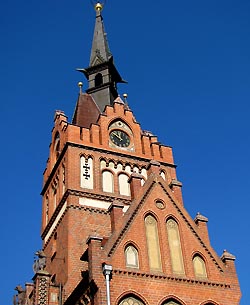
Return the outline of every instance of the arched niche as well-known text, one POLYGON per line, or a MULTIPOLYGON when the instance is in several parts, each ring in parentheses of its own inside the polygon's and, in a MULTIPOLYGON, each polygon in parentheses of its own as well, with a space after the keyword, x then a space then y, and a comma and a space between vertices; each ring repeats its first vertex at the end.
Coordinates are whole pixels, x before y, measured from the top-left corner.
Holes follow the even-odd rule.
POLYGON ((125 251, 125 257, 126 267, 137 268, 139 268, 139 264, 138 251, 132 244, 130 244, 126 246, 125 251))
POLYGON ((104 170, 102 173, 102 189, 104 192, 108 192, 113 193, 114 191, 114 176, 112 172, 107 170, 104 170))

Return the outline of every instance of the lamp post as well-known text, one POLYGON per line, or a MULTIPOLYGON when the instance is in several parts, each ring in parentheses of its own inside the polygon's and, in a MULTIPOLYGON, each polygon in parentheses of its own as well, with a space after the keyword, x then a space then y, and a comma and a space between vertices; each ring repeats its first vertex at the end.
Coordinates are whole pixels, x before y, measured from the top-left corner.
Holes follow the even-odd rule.
POLYGON ((107 305, 111 305, 110 298, 110 283, 112 268, 112 266, 107 264, 103 263, 102 269, 103 271, 104 277, 105 275, 106 285, 106 289, 107 301, 107 305))

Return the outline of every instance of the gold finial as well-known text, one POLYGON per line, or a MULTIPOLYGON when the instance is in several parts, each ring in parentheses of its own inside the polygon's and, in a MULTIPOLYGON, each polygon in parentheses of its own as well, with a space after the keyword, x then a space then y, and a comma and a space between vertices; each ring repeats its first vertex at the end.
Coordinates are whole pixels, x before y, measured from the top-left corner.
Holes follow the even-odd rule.
POLYGON ((103 8, 103 4, 102 4, 99 2, 98 1, 95 5, 95 10, 100 12, 103 8))
POLYGON ((123 96, 125 103, 126 110, 127 109, 129 109, 128 102, 127 100, 128 94, 124 93, 123 96))
POLYGON ((80 95, 82 92, 83 83, 82 82, 78 82, 78 86, 80 89, 80 95))

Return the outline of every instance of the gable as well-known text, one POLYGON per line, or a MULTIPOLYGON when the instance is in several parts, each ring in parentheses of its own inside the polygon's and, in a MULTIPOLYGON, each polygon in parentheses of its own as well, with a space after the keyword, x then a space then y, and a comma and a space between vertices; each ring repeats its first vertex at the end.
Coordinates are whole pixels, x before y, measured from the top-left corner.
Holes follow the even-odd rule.
POLYGON ((208 278, 213 281, 223 278, 224 266, 208 242, 201 238, 196 225, 185 209, 174 197, 171 190, 163 179, 158 176, 151 176, 143 187, 142 194, 139 198, 132 203, 130 208, 124 216, 122 221, 124 222, 119 232, 115 234, 107 245, 106 250, 112 261, 113 266, 122 269, 126 268, 126 261, 125 252, 128 246, 133 246, 138 252, 138 266, 135 268, 141 272, 154 273, 159 272, 164 274, 192 278, 206 279, 208 278))

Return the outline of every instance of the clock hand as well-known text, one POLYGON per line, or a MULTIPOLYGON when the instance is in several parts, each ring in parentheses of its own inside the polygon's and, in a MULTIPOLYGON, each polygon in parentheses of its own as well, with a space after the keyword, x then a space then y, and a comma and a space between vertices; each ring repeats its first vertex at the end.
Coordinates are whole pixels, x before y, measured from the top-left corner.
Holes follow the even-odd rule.
POLYGON ((116 133, 113 134, 121 141, 124 140, 116 133))

